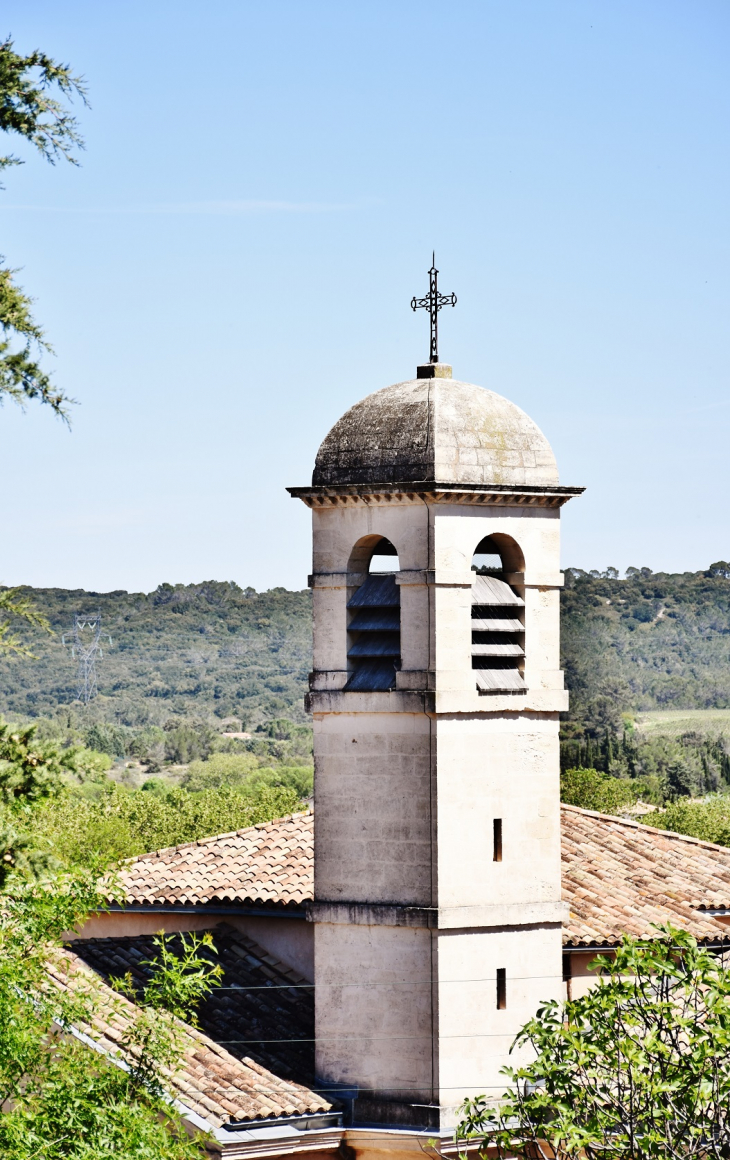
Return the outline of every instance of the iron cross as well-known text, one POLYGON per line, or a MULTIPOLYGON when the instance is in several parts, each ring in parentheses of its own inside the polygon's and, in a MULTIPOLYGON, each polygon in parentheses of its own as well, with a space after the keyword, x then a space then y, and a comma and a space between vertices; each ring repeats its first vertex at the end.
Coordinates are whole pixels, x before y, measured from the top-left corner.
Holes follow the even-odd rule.
POLYGON ((429 272, 430 284, 428 296, 422 298, 412 297, 411 306, 414 312, 419 308, 428 309, 430 316, 430 363, 438 363, 438 312, 446 305, 455 306, 457 301, 456 294, 444 295, 439 293, 437 284, 438 272, 435 266, 435 251, 432 256, 432 266, 429 272))

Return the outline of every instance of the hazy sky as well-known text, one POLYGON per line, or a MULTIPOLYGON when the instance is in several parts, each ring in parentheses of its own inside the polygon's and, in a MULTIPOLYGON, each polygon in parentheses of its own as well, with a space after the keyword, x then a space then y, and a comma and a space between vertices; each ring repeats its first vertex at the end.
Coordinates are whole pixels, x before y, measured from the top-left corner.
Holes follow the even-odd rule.
POLYGON ((409 309, 411 295, 424 293, 433 246, 444 290, 457 292, 459 305, 441 316, 441 354, 458 376, 508 396, 535 418, 556 450, 562 482, 589 488, 564 508, 564 566, 693 570, 730 555, 728 484, 730 261, 729 246, 730 6, 726 0, 344 0, 145 0, 111 4, 88 0, 4 0, 1 22, 21 53, 39 47, 86 75, 93 109, 80 113, 87 144, 81 167, 51 166, 13 142, 28 164, 6 172, 0 200, 0 249, 20 276, 56 349, 55 380, 78 401, 71 433, 37 407, 0 410, 4 498, 0 583, 149 591, 162 581, 232 580, 255 587, 304 586, 309 568, 309 512, 283 488, 308 482, 317 445, 340 414, 365 394, 412 375, 427 355, 427 320, 409 309))

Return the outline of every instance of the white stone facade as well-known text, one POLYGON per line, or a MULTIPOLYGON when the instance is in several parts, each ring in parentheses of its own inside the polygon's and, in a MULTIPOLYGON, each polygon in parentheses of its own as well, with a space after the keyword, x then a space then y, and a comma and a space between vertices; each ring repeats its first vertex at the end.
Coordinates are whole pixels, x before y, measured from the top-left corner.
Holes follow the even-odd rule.
POLYGON ((361 1120, 449 1127, 464 1095, 501 1095, 511 1040, 542 999, 562 997, 558 714, 568 706, 559 663, 559 505, 548 487, 542 495, 457 491, 370 488, 297 490, 313 509, 314 672, 311 679, 315 745, 315 950, 317 1073, 324 1081, 358 1090, 353 1114, 361 1120), (471 661, 472 556, 488 534, 504 545, 505 578, 524 600, 524 692, 479 694, 471 661), (343 692, 348 677, 347 602, 365 579, 369 555, 381 536, 397 548, 402 665, 390 692, 343 692), (501 861, 494 861, 494 819, 501 820, 501 861), (497 970, 505 971, 506 1004, 497 1005, 497 970))

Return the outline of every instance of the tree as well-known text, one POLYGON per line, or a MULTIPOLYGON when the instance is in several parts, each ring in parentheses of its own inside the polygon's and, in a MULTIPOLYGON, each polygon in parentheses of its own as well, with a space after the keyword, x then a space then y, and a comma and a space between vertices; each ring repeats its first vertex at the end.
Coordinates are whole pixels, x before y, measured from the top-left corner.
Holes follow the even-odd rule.
MULTIPOLYGON (((34 626, 39 627, 48 632, 52 632, 48 619, 34 607, 29 598, 21 596, 18 588, 0 590, 0 614, 5 614, 10 618, 14 617, 34 626)), ((32 657, 31 651, 16 637, 9 635, 12 625, 12 619, 7 619, 0 623, 0 653, 7 653, 32 657)))
MULTIPOLYGON (((74 151, 84 147, 76 119, 51 92, 56 91, 64 98, 71 99, 75 95, 87 104, 84 83, 69 68, 37 50, 24 57, 15 53, 12 39, 8 38, 0 44, 0 131, 21 137, 32 145, 53 165, 59 157, 78 165, 74 151)), ((0 403, 6 397, 22 406, 29 400, 38 399, 68 423, 68 407, 73 401, 55 386, 38 361, 39 355, 53 352, 42 329, 32 316, 32 301, 13 280, 17 270, 5 265, 0 254, 0 403)), ((50 631, 48 623, 16 589, 0 593, 0 610, 9 616, 0 626, 0 652, 30 653, 8 634, 13 617, 50 631)), ((12 154, 0 155, 0 171, 21 164, 21 159, 12 154)))
POLYGON ((465 1101, 458 1137, 479 1142, 481 1153, 496 1145, 498 1154, 534 1158, 559 1156, 564 1160, 726 1160, 730 1152, 730 975, 722 959, 683 932, 666 925, 653 939, 623 938, 614 960, 601 956, 594 963, 602 979, 584 997, 564 1003, 546 1002, 520 1032, 514 1046, 531 1046, 535 1059, 523 1067, 503 1070, 513 1084, 498 1108, 491 1107, 484 1097, 465 1101))
MULTIPOLYGON (((81 924, 89 910, 102 905, 91 876, 61 879, 49 888, 29 887, 3 898, 0 919, 0 1150, 3 1160, 161 1160, 202 1160, 201 1140, 188 1139, 179 1116, 165 1094, 165 1081, 181 1062, 177 1018, 194 1019, 195 1007, 217 981, 221 969, 198 951, 207 941, 184 936, 181 955, 175 955, 165 939, 160 939, 150 981, 131 1009, 119 998, 127 1029, 120 1059, 97 1051, 67 1032, 73 1028, 93 1035, 94 1013, 101 1010, 106 1021, 110 1018, 110 996, 89 979, 61 989, 51 984, 47 966, 60 954, 64 932, 81 924)), ((119 990, 130 990, 128 981, 120 981, 119 990)))
POLYGON ((630 780, 615 778, 593 768, 574 768, 565 770, 561 775, 561 799, 563 803, 608 814, 617 814, 625 807, 635 803, 638 797, 639 787, 630 780))
MULTIPOLYGON (((36 148, 52 165, 59 157, 78 165, 75 151, 84 147, 76 119, 51 92, 56 90, 63 98, 71 99, 75 96, 87 103, 85 86, 82 79, 71 72, 70 68, 37 50, 24 57, 15 53, 12 39, 8 38, 0 44, 0 130, 23 138, 36 148)), ((34 349, 40 353, 51 350, 42 330, 32 317, 32 300, 23 293, 14 281, 16 270, 0 265, 0 325, 3 333, 0 342, 0 399, 5 396, 22 405, 29 399, 39 399, 61 417, 67 417, 67 406, 71 401, 52 382, 33 356, 34 349)), ((21 164, 21 160, 13 154, 0 156, 0 170, 21 164)))

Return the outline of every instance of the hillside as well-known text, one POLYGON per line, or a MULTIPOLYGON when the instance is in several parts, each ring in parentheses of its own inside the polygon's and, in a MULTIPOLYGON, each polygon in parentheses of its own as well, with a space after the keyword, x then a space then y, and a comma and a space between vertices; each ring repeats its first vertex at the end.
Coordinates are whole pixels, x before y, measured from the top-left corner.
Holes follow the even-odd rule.
MULTIPOLYGON (((238 718, 245 730, 278 716, 304 722, 303 700, 311 661, 311 605, 309 592, 276 589, 260 594, 232 583, 212 582, 187 586, 163 584, 150 594, 118 591, 102 594, 54 589, 24 589, 52 623, 53 637, 31 629, 23 635, 39 659, 16 658, 0 660, 0 713, 49 717, 62 705, 72 705, 76 691, 76 664, 60 639, 72 626, 74 613, 102 612, 104 630, 113 638, 99 665, 99 696, 90 713, 95 718, 132 726, 163 723, 179 716, 204 720, 238 718)), ((571 719, 594 736, 619 723, 621 711, 730 708, 730 566, 721 562, 700 573, 668 574, 632 569, 627 579, 619 579, 612 568, 603 573, 567 569, 562 601, 563 662, 572 696, 571 719)))
POLYGON ((561 616, 563 662, 571 695, 571 717, 586 724, 594 732, 617 723, 622 711, 730 708, 730 566, 722 560, 703 572, 675 574, 653 573, 648 569, 630 569, 626 579, 619 579, 612 568, 603 573, 567 569, 561 616))
POLYGON ((276 589, 260 594, 231 583, 210 582, 187 586, 163 584, 150 594, 117 591, 103 594, 59 589, 23 589, 50 621, 54 636, 34 630, 18 631, 38 659, 0 658, 0 713, 49 717, 59 706, 73 703, 76 695, 76 663, 61 637, 71 629, 75 613, 102 612, 102 630, 113 638, 98 666, 99 696, 93 704, 93 717, 126 725, 163 724, 175 715, 201 719, 237 717, 246 728, 280 716, 304 722, 303 699, 311 657, 310 593, 276 589))

